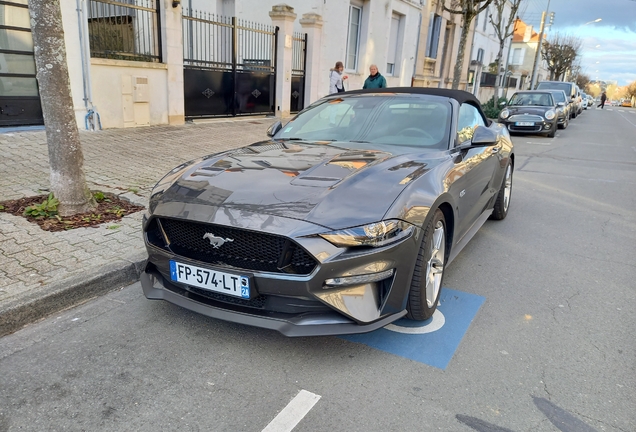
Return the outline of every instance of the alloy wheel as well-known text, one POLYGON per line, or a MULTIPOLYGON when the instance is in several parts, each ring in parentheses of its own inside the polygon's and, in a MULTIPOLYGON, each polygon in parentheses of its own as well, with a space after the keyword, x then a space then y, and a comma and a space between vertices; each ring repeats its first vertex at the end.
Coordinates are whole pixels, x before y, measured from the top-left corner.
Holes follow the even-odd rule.
POLYGON ((445 259, 445 231, 443 221, 437 221, 434 229, 432 242, 430 258, 427 263, 426 274, 426 299, 428 308, 434 307, 441 287, 441 283, 444 269, 445 259))
POLYGON ((511 193, 512 187, 512 170, 511 165, 508 165, 505 176, 504 185, 504 199, 503 206, 504 212, 507 212, 510 200, 511 193))

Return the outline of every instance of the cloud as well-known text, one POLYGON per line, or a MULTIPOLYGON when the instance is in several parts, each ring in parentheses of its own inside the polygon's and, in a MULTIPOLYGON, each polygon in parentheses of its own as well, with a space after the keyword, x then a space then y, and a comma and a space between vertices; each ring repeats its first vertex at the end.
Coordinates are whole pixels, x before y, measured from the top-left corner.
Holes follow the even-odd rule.
MULTIPOLYGON (((550 11, 555 12, 554 23, 547 33, 548 38, 555 32, 572 35, 581 38, 583 44, 580 60, 583 71, 594 79, 597 77, 602 80, 617 80, 621 86, 636 80, 636 21, 636 1, 624 0, 551 0, 550 5, 550 11), (599 22, 591 22, 599 18, 603 20, 599 22)), ((541 7, 547 6, 547 1, 530 2, 521 18, 538 27, 541 14, 541 7)))

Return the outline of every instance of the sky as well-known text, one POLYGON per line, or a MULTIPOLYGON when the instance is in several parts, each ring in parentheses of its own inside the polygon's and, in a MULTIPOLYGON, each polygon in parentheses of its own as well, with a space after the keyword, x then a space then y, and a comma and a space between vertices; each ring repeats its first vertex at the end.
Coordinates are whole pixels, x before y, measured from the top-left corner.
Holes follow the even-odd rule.
POLYGON ((519 16, 528 24, 532 24, 539 33, 542 12, 549 6, 549 12, 555 12, 554 22, 547 32, 547 39, 555 32, 572 35, 580 38, 583 43, 581 57, 582 72, 590 76, 591 80, 616 80, 621 87, 636 80, 636 0, 522 0, 519 16), (600 22, 592 22, 600 18, 600 22))

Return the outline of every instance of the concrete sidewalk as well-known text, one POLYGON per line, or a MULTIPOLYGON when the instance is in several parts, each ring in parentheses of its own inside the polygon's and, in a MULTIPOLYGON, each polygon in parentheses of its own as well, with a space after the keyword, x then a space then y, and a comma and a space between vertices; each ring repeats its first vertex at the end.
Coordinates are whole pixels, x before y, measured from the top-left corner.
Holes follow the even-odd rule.
MULTIPOLYGON (((137 280, 146 256, 141 234, 142 211, 128 216, 117 223, 103 224, 96 228, 81 228, 63 232, 47 232, 23 218, 0 212, 0 336, 10 333, 29 323, 113 289, 127 285, 137 280)), ((162 176, 179 164, 198 157, 266 139, 266 129, 275 119, 251 117, 184 125, 112 130, 80 133, 85 160, 84 168, 90 189, 112 192, 146 207, 151 189, 162 176)), ((0 201, 44 194, 49 188, 49 167, 45 131, 39 130, 3 133, 0 128, 0 201)))

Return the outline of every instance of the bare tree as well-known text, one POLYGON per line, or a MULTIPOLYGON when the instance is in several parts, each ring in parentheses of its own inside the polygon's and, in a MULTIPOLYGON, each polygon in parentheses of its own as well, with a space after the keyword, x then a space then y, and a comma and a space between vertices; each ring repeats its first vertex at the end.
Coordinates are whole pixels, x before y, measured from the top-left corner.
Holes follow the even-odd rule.
POLYGON ((494 14, 490 14, 489 18, 499 42, 499 48, 496 60, 497 66, 497 76, 498 78, 495 83, 494 91, 495 99, 499 98, 499 76, 503 66, 503 53, 505 46, 505 44, 509 37, 513 35, 514 31, 514 24, 520 5, 523 0, 493 0, 492 4, 494 5, 494 14), (505 9, 507 3, 510 3, 510 13, 505 17, 505 9))
POLYGON ((63 32, 60 0, 30 0, 29 4, 36 68, 47 138, 50 167, 50 176, 51 190, 60 203, 58 210, 60 215, 67 216, 92 210, 97 206, 86 183, 83 167, 83 156, 73 106, 63 32))
POLYGON ((452 89, 458 89, 462 71, 467 38, 470 31, 470 27, 472 22, 476 16, 488 7, 493 0, 444 0, 443 9, 452 14, 462 15, 462 28, 458 50, 458 57, 455 65, 452 84, 452 89), (450 2, 450 8, 446 5, 450 2))
POLYGON ((566 72, 572 68, 581 50, 582 42, 580 38, 570 35, 556 32, 551 39, 543 42, 541 49, 541 54, 544 60, 547 62, 551 80, 560 79, 566 72))
POLYGON ((578 85, 581 90, 585 91, 585 90, 590 82, 590 76, 586 74, 579 71, 574 78, 574 82, 578 85))

